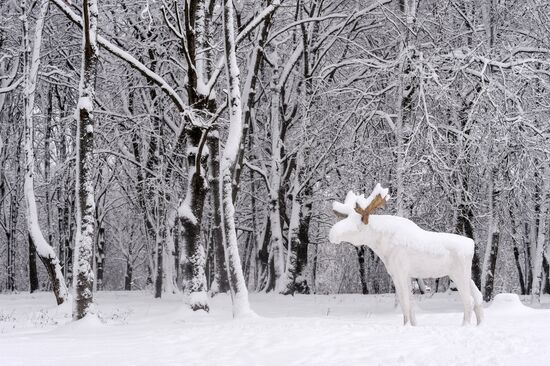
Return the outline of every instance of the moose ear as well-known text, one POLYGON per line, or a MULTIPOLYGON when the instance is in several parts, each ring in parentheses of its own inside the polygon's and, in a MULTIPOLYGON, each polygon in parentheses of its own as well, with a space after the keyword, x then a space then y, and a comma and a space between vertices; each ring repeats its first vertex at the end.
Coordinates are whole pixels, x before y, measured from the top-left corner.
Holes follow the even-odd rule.
POLYGON ((336 215, 338 219, 343 219, 347 217, 349 215, 347 206, 344 205, 338 202, 333 202, 333 204, 332 206, 334 214, 336 215))

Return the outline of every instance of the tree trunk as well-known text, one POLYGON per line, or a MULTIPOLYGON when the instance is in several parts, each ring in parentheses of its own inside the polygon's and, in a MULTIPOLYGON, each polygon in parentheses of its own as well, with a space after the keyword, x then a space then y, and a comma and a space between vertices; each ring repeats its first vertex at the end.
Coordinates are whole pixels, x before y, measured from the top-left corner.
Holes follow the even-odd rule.
POLYGON ((93 172, 94 158, 93 154, 94 134, 94 118, 93 113, 95 94, 95 81, 97 72, 98 52, 97 35, 98 13, 97 0, 83 0, 83 50, 82 67, 77 114, 79 118, 77 125, 77 147, 76 151, 77 163, 77 175, 75 192, 77 205, 76 209, 77 213, 76 219, 77 232, 75 244, 74 275, 75 301, 73 312, 73 319, 78 320, 94 312, 93 305, 93 283, 94 279, 93 266, 93 247, 95 224, 94 211, 95 207, 93 172))
POLYGON ((170 293, 175 294, 178 292, 177 277, 177 267, 179 264, 177 257, 180 251, 176 249, 176 243, 174 234, 176 233, 176 218, 177 212, 175 208, 169 207, 167 210, 165 229, 165 239, 166 247, 164 251, 164 257, 163 262, 165 270, 163 285, 164 291, 170 293))
MULTIPOLYGON (((49 0, 42 0, 40 4, 40 13, 36 23, 34 41, 31 58, 29 61, 28 52, 25 52, 25 66, 26 70, 25 93, 25 141, 26 171, 24 183, 24 190, 27 209, 27 221, 29 234, 39 257, 47 269, 58 305, 60 305, 68 299, 68 292, 62 272, 60 263, 53 249, 44 237, 39 224, 34 188, 34 131, 33 118, 35 91, 37 83, 42 33, 45 18, 48 11, 49 0)), ((25 15, 24 20, 24 29, 28 30, 27 18, 25 15)), ((25 33, 26 50, 29 46, 28 37, 25 33)), ((26 11, 26 2, 23 2, 22 10, 26 11)))
POLYGON ((489 210, 488 217, 489 221, 487 225, 488 229, 488 238, 483 263, 482 288, 484 300, 489 302, 491 299, 493 290, 497 256, 498 255, 499 235, 495 218, 494 219, 496 205, 497 193, 494 186, 495 177, 497 173, 495 169, 493 169, 489 178, 489 210))
POLYGON ((540 197, 541 197, 540 210, 538 217, 538 224, 535 248, 533 258, 533 273, 532 282, 531 303, 540 303, 542 292, 543 278, 542 264, 543 262, 544 248, 546 240, 546 232, 547 218, 550 202, 549 192, 550 188, 550 168, 547 166, 544 167, 544 173, 542 177, 543 183, 543 188, 540 197))
POLYGON ((221 163, 223 219, 223 230, 226 246, 226 255, 232 299, 234 317, 244 316, 252 313, 249 305, 247 289, 243 273, 239 254, 234 215, 235 211, 233 200, 233 188, 232 181, 239 145, 242 138, 242 111, 239 72, 236 54, 234 30, 233 7, 231 0, 223 0, 224 45, 226 60, 226 69, 229 94, 229 103, 230 121, 227 139, 223 153, 221 163))
POLYGON ((105 229, 102 222, 97 226, 98 234, 97 246, 96 261, 96 271, 97 275, 96 282, 96 290, 100 291, 104 289, 103 276, 104 278, 105 256, 105 229))
POLYGON ((186 247, 186 252, 188 256, 186 266, 186 278, 190 280, 186 288, 189 295, 189 302, 191 309, 209 311, 205 270, 206 260, 206 255, 201 238, 201 225, 205 198, 208 190, 205 177, 206 155, 202 154, 200 143, 205 144, 202 128, 194 126, 187 130, 187 140, 188 182, 185 199, 178 209, 178 215, 181 221, 183 230, 182 237, 182 245, 186 247))
POLYGON ((126 259, 126 270, 124 280, 124 290, 127 291, 131 291, 132 289, 132 283, 133 279, 132 277, 133 273, 132 258, 132 254, 131 245, 128 250, 128 255, 126 259))
MULTIPOLYGON (((473 213, 470 206, 465 203, 460 203, 458 210, 459 210, 457 222, 457 232, 473 240, 473 227, 471 222, 473 218, 473 213)), ((474 249, 474 253, 472 263, 472 279, 478 288, 481 288, 481 270, 479 258, 479 250, 477 244, 474 249)), ((462 197, 464 200, 464 193, 461 193, 462 197)))
POLYGON ((270 87, 271 91, 271 150, 271 163, 269 187, 269 218, 271 226, 270 255, 270 261, 273 265, 273 273, 272 273, 274 288, 268 284, 264 291, 276 290, 280 293, 285 271, 285 267, 280 203, 282 167, 281 166, 281 146, 282 142, 280 138, 281 129, 279 116, 280 90, 278 83, 279 77, 279 72, 276 64, 273 69, 273 73, 270 87))
MULTIPOLYGON (((288 230, 288 243, 286 269, 283 281, 280 287, 280 293, 285 295, 289 294, 294 295, 296 288, 297 264, 298 266, 297 253, 297 249, 301 246, 299 233, 300 227, 301 202, 296 196, 295 194, 292 194, 291 203, 291 215, 288 230)), ((300 183, 295 182, 295 187, 300 183)))
POLYGON ((490 251, 488 257, 487 263, 487 267, 485 271, 485 280, 483 297, 486 302, 490 301, 492 299, 494 287, 494 282, 496 266, 497 259, 499 246, 500 236, 500 232, 493 232, 491 241, 490 246, 486 249, 490 251))
POLYGON ((549 258, 546 254, 543 259, 543 271, 545 275, 543 278, 544 284, 543 283, 542 293, 545 294, 550 294, 550 267, 549 258))
POLYGON ((520 260, 520 256, 519 247, 517 236, 518 234, 516 226, 516 222, 514 218, 514 214, 511 207, 510 207, 509 211, 510 217, 511 231, 513 250, 514 259, 517 271, 518 271, 518 277, 520 286, 520 290, 522 295, 527 295, 526 283, 524 275, 524 271, 522 269, 522 265, 520 260))
POLYGON ((29 255, 29 288, 31 294, 39 289, 39 283, 37 270, 36 263, 36 250, 33 242, 32 237, 29 232, 28 238, 28 242, 29 246, 28 245, 29 255))
POLYGON ((155 287, 154 298, 161 298, 162 294, 163 276, 164 272, 163 271, 163 264, 164 250, 163 239, 160 233, 158 231, 155 236, 156 252, 155 250, 156 258, 156 268, 155 283, 155 287))
POLYGON ((51 214, 50 199, 51 195, 50 192, 51 180, 50 182, 51 168, 50 159, 51 161, 50 145, 53 121, 53 93, 51 87, 48 89, 47 100, 47 109, 45 121, 44 142, 44 178, 46 185, 46 199, 44 204, 46 212, 46 222, 47 242, 53 246, 53 235, 51 214))
POLYGON ((360 280, 361 282, 362 294, 367 294, 369 293, 368 288, 368 280, 366 275, 365 256, 365 248, 366 247, 362 246, 360 247, 356 247, 357 254, 358 258, 359 270, 360 280))
POLYGON ((222 226, 222 212, 220 192, 220 160, 219 133, 217 128, 209 133, 207 142, 210 153, 209 184, 210 182, 213 221, 212 232, 212 243, 214 254, 215 270, 214 285, 212 286, 217 293, 227 293, 229 290, 229 285, 224 248, 222 226))

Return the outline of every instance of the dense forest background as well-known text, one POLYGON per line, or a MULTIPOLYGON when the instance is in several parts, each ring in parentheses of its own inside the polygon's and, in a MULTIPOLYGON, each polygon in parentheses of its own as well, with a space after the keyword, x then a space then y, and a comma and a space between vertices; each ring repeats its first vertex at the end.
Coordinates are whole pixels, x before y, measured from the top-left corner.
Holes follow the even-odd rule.
MULTIPOLYGON (((157 298, 165 292, 229 292, 232 270, 242 270, 248 291, 277 291, 283 293, 392 292, 391 280, 380 261, 369 249, 328 243, 327 232, 335 221, 331 206, 333 200, 342 200, 348 190, 369 194, 377 182, 390 188, 391 199, 382 212, 407 217, 426 229, 457 233, 473 238, 477 242, 472 275, 487 299, 502 291, 537 295, 550 292, 549 266, 550 144, 550 4, 544 0, 356 0, 232 1, 237 68, 224 67, 231 56, 222 2, 211 0, 164 0, 104 1, 98 2, 98 49, 93 110, 93 146, 90 175, 93 186, 93 290, 122 290, 151 289, 157 298), (230 178, 225 176, 223 154, 231 152, 234 85, 240 86, 241 133, 230 178), (226 183, 230 184, 241 269, 227 264, 227 241, 226 183)), ((82 1, 45 0, 27 1, 0 0, 0 291, 51 290, 51 268, 38 261, 25 200, 29 161, 33 165, 38 227, 58 258, 65 283, 72 283, 76 224, 77 125, 82 111, 83 56, 82 1)), ((445 291, 450 285, 448 279, 426 281, 433 291, 445 291)))

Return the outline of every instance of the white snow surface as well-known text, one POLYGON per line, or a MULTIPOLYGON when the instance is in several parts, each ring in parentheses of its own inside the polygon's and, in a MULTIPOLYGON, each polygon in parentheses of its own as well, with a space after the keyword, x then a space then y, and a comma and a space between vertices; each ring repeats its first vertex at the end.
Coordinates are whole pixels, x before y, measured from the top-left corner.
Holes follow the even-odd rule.
POLYGON ((540 309, 533 309, 521 304, 515 295, 499 295, 486 309, 486 321, 480 326, 461 327, 462 305, 455 291, 417 299, 417 315, 422 325, 415 327, 401 325, 401 313, 394 305, 394 295, 298 295, 294 297, 271 294, 250 294, 251 306, 259 316, 232 320, 230 296, 220 295, 211 299, 211 313, 193 312, 185 306, 180 295, 154 299, 148 292, 100 292, 95 295, 101 321, 95 320, 71 322, 69 306, 57 308, 52 293, 18 294, 0 295, 0 366, 33 365, 297 365, 550 365, 550 297, 545 295, 540 309))

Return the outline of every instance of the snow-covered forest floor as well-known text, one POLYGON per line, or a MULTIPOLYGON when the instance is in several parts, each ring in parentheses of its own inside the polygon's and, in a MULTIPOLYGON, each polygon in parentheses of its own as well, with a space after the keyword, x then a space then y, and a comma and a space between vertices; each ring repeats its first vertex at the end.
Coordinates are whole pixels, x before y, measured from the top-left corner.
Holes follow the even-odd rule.
POLYGON ((236 320, 232 320, 229 296, 218 296, 211 300, 211 314, 191 312, 181 301, 181 296, 166 297, 159 300, 144 292, 99 292, 96 296, 101 321, 84 320, 74 323, 54 306, 54 298, 50 293, 0 295, 0 366, 21 365, 257 365, 550 365, 550 297, 544 297, 541 309, 533 309, 513 301, 512 295, 500 295, 485 308, 486 322, 481 326, 461 327, 462 313, 461 304, 456 293, 434 294, 415 298, 419 327, 402 326, 400 309, 394 306, 394 295, 303 295, 293 297, 267 294, 251 294, 251 305, 259 317, 236 320))

